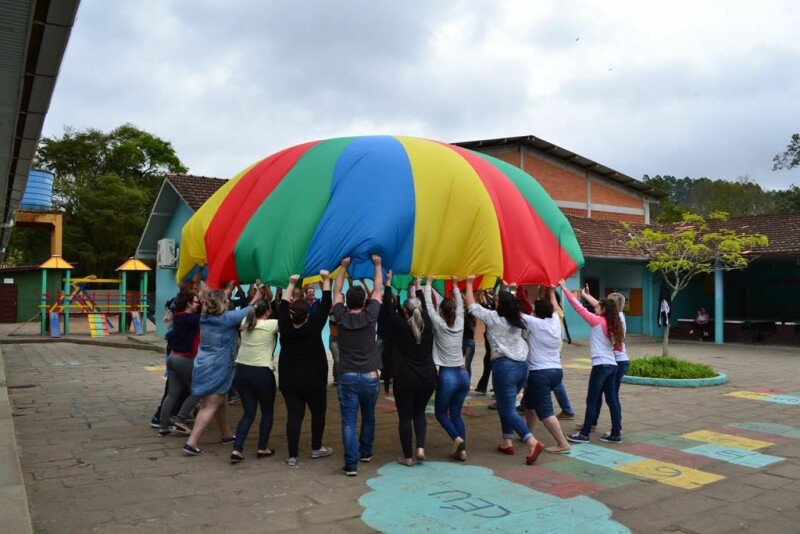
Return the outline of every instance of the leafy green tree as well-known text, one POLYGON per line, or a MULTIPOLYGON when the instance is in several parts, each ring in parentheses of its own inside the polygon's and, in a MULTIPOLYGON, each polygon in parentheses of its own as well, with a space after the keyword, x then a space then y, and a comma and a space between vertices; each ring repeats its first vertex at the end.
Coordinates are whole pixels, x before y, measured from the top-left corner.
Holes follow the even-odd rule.
MULTIPOLYGON (((189 171, 181 162, 170 142, 128 124, 125 124, 107 133, 96 129, 77 130, 66 127, 62 136, 42 139, 34 161, 34 166, 54 173, 54 206, 64 212, 64 255, 66 259, 80 262, 86 274, 111 275, 116 267, 133 253, 164 176, 168 172, 184 173, 189 171)), ((12 234, 11 248, 24 251, 27 247, 24 233, 12 234)))
POLYGON ((775 211, 778 213, 800 213, 800 187, 793 184, 786 190, 780 190, 771 192, 775 206, 775 211))
MULTIPOLYGON (((660 274, 670 289, 672 302, 696 275, 720 270, 727 271, 746 268, 752 260, 751 249, 768 246, 768 238, 762 234, 738 232, 725 227, 728 217, 727 213, 715 212, 707 219, 694 213, 684 213, 681 222, 669 225, 658 225, 636 228, 622 222, 621 235, 626 246, 634 250, 647 259, 647 267, 651 272, 660 274)), ((662 356, 669 356, 669 327, 663 329, 662 356)))
POLYGON ((774 156, 773 161, 774 163, 773 170, 778 170, 785 169, 789 170, 800 166, 800 134, 796 133, 791 137, 790 143, 787 146, 786 150, 782 153, 774 156))

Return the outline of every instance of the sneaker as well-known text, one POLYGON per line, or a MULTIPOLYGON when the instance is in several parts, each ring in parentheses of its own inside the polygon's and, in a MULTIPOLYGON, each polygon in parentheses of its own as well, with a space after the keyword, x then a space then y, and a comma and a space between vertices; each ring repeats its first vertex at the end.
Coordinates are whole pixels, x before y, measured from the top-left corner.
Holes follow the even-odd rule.
POLYGON ((487 394, 486 390, 480 390, 476 388, 474 391, 475 395, 485 396, 487 394))
POLYGON ((557 419, 562 420, 573 420, 575 417, 574 413, 571 414, 566 412, 562 410, 561 412, 556 415, 557 419))
POLYGON ((371 454, 364 454, 362 453, 360 457, 360 461, 364 463, 368 463, 371 462, 375 455, 371 454))
POLYGON ((600 437, 601 442, 602 441, 617 444, 623 443, 620 435, 615 436, 610 433, 607 433, 600 437))
POLYGON ((228 444, 232 444, 235 442, 236 438, 235 434, 234 436, 229 437, 225 437, 221 438, 221 443, 226 445, 228 444))
POLYGON ((327 457, 333 453, 333 449, 328 447, 322 446, 321 448, 316 450, 312 450, 310 457, 313 459, 317 459, 327 457))
POLYGON ((156 429, 160 428, 160 418, 155 416, 151 417, 150 426, 152 428, 156 428, 156 429))
POLYGON ((357 476, 358 472, 357 473, 357 468, 344 465, 342 469, 343 474, 350 477, 357 476))
POLYGON ((160 437, 164 437, 168 436, 172 434, 172 429, 175 427, 171 427, 167 429, 160 429, 158 430, 158 434, 160 437))
POLYGON ((170 430, 174 433, 187 436, 191 435, 191 429, 179 423, 176 423, 170 426, 170 430))
POLYGON ((185 455, 194 456, 198 456, 204 453, 202 449, 193 447, 187 443, 183 446, 182 450, 185 455))
POLYGON ((295 458, 289 458, 286 460, 286 464, 290 467, 296 467, 297 465, 297 459, 295 458))
POLYGON ((234 405, 240 403, 241 399, 239 395, 230 395, 228 400, 228 404, 230 405, 234 405))
POLYGON ((571 435, 566 436, 567 440, 574 443, 590 443, 590 438, 578 432, 571 435))

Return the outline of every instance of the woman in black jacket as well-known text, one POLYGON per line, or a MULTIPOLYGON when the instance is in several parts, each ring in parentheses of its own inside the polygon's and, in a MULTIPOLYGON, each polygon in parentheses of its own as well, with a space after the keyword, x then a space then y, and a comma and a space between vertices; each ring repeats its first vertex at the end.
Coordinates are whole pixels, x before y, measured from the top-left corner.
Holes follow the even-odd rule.
MULTIPOLYGON (((433 327, 424 305, 422 292, 419 288, 419 277, 415 281, 416 296, 409 296, 402 308, 402 315, 395 309, 389 288, 384 291, 383 307, 392 328, 392 355, 391 359, 395 401, 399 419, 398 428, 403 454, 398 460, 402 465, 414 466, 414 458, 412 454, 412 425, 416 440, 416 459, 425 461, 426 409, 435 387, 437 376, 432 356, 433 340, 433 327)), ((391 285, 391 272, 387 273, 386 288, 391 285)))
POLYGON ((319 311, 310 315, 305 299, 290 300, 300 275, 292 275, 288 286, 279 305, 278 321, 281 349, 278 362, 279 376, 279 387, 287 408, 286 434, 289 453, 287 465, 296 467, 301 429, 307 404, 311 413, 311 458, 315 459, 330 456, 333 450, 322 445, 327 407, 327 385, 328 369, 327 356, 322 339, 322 331, 328 319, 332 303, 329 273, 323 270, 319 272, 323 280, 323 296, 319 311))

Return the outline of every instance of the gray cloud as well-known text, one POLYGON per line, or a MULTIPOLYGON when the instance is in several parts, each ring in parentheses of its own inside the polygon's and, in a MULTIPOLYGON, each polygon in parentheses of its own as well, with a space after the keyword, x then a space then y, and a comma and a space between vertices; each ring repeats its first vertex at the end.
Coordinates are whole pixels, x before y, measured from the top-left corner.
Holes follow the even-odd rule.
POLYGON ((733 179, 745 174, 768 188, 800 183, 797 171, 771 172, 771 160, 800 128, 800 68, 800 48, 785 26, 800 27, 800 14, 778 3, 766 3, 761 17, 731 9, 724 28, 713 8, 691 10, 699 20, 689 20, 686 33, 675 33, 666 10, 655 15, 637 14, 637 3, 615 11, 591 0, 579 1, 568 10, 548 3, 508 2, 301 2, 125 1, 83 0, 45 129, 45 135, 58 135, 63 125, 109 129, 128 121, 171 141, 193 173, 227 177, 276 150, 311 139, 356 134, 391 133, 422 136, 449 141, 535 134, 630 175, 667 174, 733 179), (772 16, 775 26, 756 32, 756 21, 772 16))

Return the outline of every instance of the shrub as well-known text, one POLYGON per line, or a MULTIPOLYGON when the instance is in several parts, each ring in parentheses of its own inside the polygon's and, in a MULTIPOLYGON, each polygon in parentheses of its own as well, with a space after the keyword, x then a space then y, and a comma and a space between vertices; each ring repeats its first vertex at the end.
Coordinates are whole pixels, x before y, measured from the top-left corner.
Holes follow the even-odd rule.
POLYGON ((645 356, 645 357, 631 360, 630 368, 627 374, 632 376, 652 378, 679 379, 687 379, 710 378, 715 377, 719 374, 710 366, 691 362, 672 357, 654 356, 645 356))

